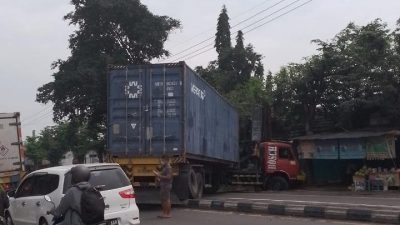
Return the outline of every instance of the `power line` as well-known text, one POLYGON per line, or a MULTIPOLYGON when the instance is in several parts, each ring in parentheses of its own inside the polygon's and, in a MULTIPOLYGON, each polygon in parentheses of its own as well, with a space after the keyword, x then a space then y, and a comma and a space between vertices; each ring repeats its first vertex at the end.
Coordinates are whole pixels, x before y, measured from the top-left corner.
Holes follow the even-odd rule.
MULTIPOLYGON (((202 41, 187 48, 182 50, 175 54, 173 54, 169 57, 166 59, 160 61, 163 62, 172 57, 175 57, 202 44, 214 39, 216 37, 214 36, 210 36, 210 37, 202 41)), ((252 19, 256 16, 257 16, 269 10, 287 0, 282 0, 273 5, 254 14, 246 19, 241 21, 233 26, 232 28, 236 27, 239 25, 252 19)), ((299 0, 298 0, 296 1, 301 1, 299 0)))
MULTIPOLYGON (((215 29, 214 27, 207 29, 191 37, 187 40, 173 46, 171 47, 177 47, 187 43, 194 39, 215 29)), ((265 4, 267 2, 272 0, 266 0, 259 4, 258 4, 247 10, 234 16, 232 19, 235 19, 240 17, 257 8, 265 4)))
POLYGON ((249 30, 244 32, 244 33, 248 33, 265 25, 270 22, 271 22, 276 19, 285 15, 286 15, 295 10, 313 1, 314 0, 310 0, 306 2, 286 12, 282 14, 278 17, 264 23, 249 30))
MULTIPOLYGON (((302 0, 297 0, 275 11, 260 19, 240 29, 238 29, 234 32, 232 33, 235 33, 240 30, 245 29, 254 25, 264 20, 281 11, 287 8, 300 1, 302 0)), ((179 60, 184 58, 187 56, 202 50, 212 45, 213 45, 213 43, 198 49, 195 51, 180 57, 176 59, 173 60, 175 61, 179 61, 179 60)), ((208 41, 209 40, 215 38, 213 37, 210 38, 205 40, 201 42, 194 46, 189 47, 188 49, 190 49, 208 41)), ((281 1, 275 4, 276 5, 287 0, 281 0, 281 1)), ((185 52, 183 51, 178 54, 185 52)), ((174 58, 174 57, 175 56, 171 57, 174 58)))
POLYGON ((187 54, 176 59, 174 60, 177 61, 178 61, 182 59, 185 59, 186 57, 198 52, 208 47, 212 46, 211 50, 212 49, 214 49, 214 43, 212 43, 205 46, 203 46, 203 47, 196 50, 187 54))
POLYGON ((266 19, 283 10, 290 7, 291 6, 297 3, 298 2, 302 0, 297 0, 275 11, 260 19, 242 28, 235 31, 234 33, 238 32, 239 30, 243 30, 247 28, 251 27, 260 22, 266 19))
POLYGON ((41 113, 46 111, 48 110, 53 106, 51 105, 48 106, 35 113, 31 114, 23 119, 21 122, 26 122, 31 120, 41 115, 41 113))
POLYGON ((233 28, 238 26, 239 25, 252 19, 256 16, 257 16, 280 4, 288 0, 282 0, 277 3, 261 11, 260 11, 252 16, 242 21, 241 21, 233 26, 231 27, 233 28))
POLYGON ((232 19, 233 20, 239 18, 243 16, 249 12, 253 10, 258 8, 259 7, 263 5, 267 2, 272 1, 270 0, 266 0, 262 2, 261 3, 256 5, 249 9, 241 13, 239 13, 233 16, 232 19))
POLYGON ((206 50, 192 56, 187 58, 184 59, 187 60, 188 60, 197 56, 205 53, 209 51, 214 49, 214 47, 207 49, 206 50))
MULTIPOLYGON (((283 16, 284 16, 305 5, 313 1, 314 0, 310 0, 290 10, 275 17, 270 20, 245 32, 243 33, 248 33, 257 29, 265 25, 278 19, 283 16)), ((208 49, 207 49, 204 51, 198 53, 187 58, 184 58, 184 60, 188 60, 211 50, 215 48, 213 47, 208 49)), ((189 54, 186 55, 190 55, 199 51, 211 45, 208 45, 189 54)), ((244 28, 243 29, 247 28, 261 21, 261 20, 259 21, 254 23, 244 28)), ((298 0, 294 2, 298 2, 300 0, 298 0)), ((281 10, 282 9, 278 10, 281 11, 281 10)), ((181 59, 183 58, 178 58, 181 59)), ((292 5, 291 3, 290 5, 292 5)))
POLYGON ((30 126, 36 124, 38 122, 43 120, 44 119, 48 118, 50 115, 51 117, 53 112, 49 112, 36 119, 32 121, 25 124, 21 124, 24 126, 30 126))

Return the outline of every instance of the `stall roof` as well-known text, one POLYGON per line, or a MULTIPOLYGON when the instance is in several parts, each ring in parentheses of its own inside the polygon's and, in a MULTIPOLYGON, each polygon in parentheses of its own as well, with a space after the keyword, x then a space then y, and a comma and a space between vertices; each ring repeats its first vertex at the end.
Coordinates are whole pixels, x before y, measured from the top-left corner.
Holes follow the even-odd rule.
POLYGON ((325 133, 310 135, 297 137, 293 139, 296 140, 319 140, 338 139, 352 139, 357 138, 372 137, 376 137, 390 135, 400 136, 400 130, 391 130, 389 131, 354 131, 335 133, 325 133))

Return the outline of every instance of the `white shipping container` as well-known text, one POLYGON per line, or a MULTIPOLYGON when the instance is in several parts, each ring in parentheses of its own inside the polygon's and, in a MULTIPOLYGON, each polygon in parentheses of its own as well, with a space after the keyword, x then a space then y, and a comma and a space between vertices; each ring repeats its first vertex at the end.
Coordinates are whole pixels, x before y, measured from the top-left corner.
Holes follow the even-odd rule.
POLYGON ((21 147, 22 143, 21 136, 20 122, 19 113, 0 113, 0 173, 15 171, 21 170, 22 166, 21 147))

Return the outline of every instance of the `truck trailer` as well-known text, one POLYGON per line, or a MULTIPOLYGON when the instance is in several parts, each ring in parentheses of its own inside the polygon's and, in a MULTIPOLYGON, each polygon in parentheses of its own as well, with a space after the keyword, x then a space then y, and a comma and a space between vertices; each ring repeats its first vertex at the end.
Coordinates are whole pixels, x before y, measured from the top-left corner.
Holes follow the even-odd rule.
POLYGON ((0 184, 4 190, 15 188, 18 184, 21 178, 24 174, 24 168, 23 164, 24 158, 24 153, 22 143, 22 139, 20 118, 20 114, 17 112, 13 113, 0 113, 0 184))
MULTIPOLYGON (((298 163, 290 146, 282 143, 269 142, 260 144, 259 155, 254 160, 257 166, 252 169, 240 170, 239 149, 239 117, 236 109, 210 85, 199 76, 183 62, 178 63, 114 66, 110 68, 108 79, 107 148, 109 155, 108 159, 113 162, 119 163, 130 179, 137 192, 144 192, 156 190, 157 184, 153 171, 159 166, 159 160, 162 155, 168 155, 172 158, 173 176, 173 191, 180 201, 190 198, 201 198, 203 191, 210 192, 216 192, 221 184, 260 185, 264 187, 283 189, 287 187, 290 180, 296 179, 297 175, 282 169, 288 167, 296 167, 298 172, 298 163), (290 151, 286 167, 280 166, 283 161, 279 161, 280 153, 284 147, 290 151), (271 152, 272 148, 267 146, 276 146, 276 165, 274 169, 267 163, 273 163, 271 152), (271 178, 277 175, 283 179, 271 178), (271 182, 280 183, 274 186, 271 182)), ((136 198, 139 203, 146 200, 139 198, 147 195, 138 193, 136 198)))

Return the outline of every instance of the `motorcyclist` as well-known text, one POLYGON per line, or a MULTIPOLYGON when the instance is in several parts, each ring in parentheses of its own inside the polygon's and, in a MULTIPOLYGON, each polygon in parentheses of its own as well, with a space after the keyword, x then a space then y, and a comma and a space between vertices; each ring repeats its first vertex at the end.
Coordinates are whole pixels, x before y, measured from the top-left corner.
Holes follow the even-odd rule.
POLYGON ((71 168, 71 181, 72 187, 69 188, 65 195, 62 199, 59 206, 55 209, 49 212, 51 214, 56 218, 63 218, 62 222, 57 224, 68 225, 84 225, 84 224, 80 216, 81 212, 81 201, 82 189, 86 189, 90 187, 90 185, 88 182, 90 178, 90 171, 87 167, 80 165, 71 168))

